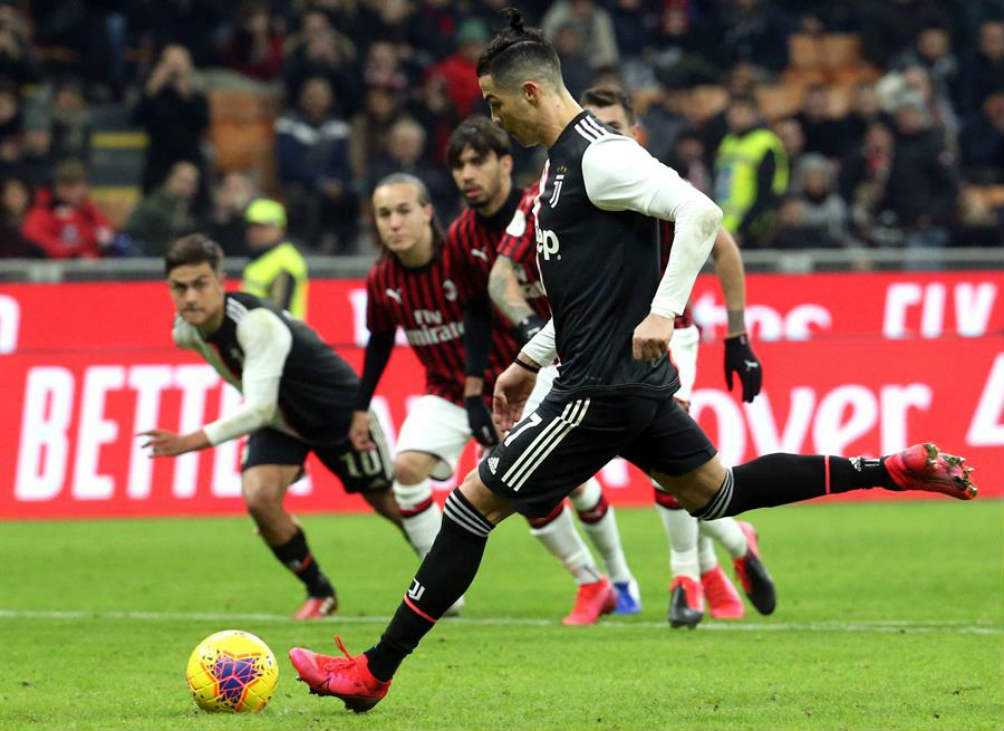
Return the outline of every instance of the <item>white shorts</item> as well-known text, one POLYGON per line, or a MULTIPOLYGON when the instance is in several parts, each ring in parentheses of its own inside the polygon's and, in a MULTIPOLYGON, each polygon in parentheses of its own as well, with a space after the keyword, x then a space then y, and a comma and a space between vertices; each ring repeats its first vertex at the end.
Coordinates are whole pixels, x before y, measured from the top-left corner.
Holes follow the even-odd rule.
POLYGON ((670 355, 679 373, 680 388, 674 395, 675 399, 689 406, 696 378, 697 356, 700 334, 696 324, 685 328, 676 329, 670 341, 670 355))
POLYGON ((435 456, 439 459, 431 473, 431 478, 438 480, 446 480, 455 472, 462 451, 472 437, 465 409, 438 396, 424 395, 414 401, 400 430, 396 445, 397 454, 408 451, 420 452, 435 456))

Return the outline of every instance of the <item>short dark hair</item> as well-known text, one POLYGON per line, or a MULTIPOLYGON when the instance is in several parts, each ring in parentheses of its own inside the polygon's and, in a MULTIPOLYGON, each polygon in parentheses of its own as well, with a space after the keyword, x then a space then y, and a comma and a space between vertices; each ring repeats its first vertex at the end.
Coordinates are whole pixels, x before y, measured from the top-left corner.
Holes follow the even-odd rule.
POLYGON ((223 251, 219 244, 204 234, 200 233, 194 233, 176 239, 169 247, 165 256, 165 274, 169 276, 172 270, 180 266, 189 265, 195 265, 205 262, 217 273, 221 272, 224 255, 223 251))
POLYGON ((621 88, 613 86, 595 86, 584 91, 581 96, 580 105, 604 108, 619 105, 624 109, 629 123, 633 125, 637 119, 632 98, 621 88))
POLYGON ((474 115, 461 122, 450 136, 446 151, 446 162, 451 169, 460 166, 460 158, 465 148, 470 147, 480 158, 491 152, 500 158, 506 155, 511 155, 511 144, 508 134, 500 127, 483 115, 474 115))
POLYGON ((496 82, 504 86, 510 86, 515 82, 523 80, 517 78, 533 71, 553 82, 558 83, 561 79, 560 63, 556 50, 539 29, 526 27, 520 12, 514 8, 506 8, 503 12, 507 16, 508 26, 498 32, 478 59, 476 71, 478 77, 490 74, 496 82))

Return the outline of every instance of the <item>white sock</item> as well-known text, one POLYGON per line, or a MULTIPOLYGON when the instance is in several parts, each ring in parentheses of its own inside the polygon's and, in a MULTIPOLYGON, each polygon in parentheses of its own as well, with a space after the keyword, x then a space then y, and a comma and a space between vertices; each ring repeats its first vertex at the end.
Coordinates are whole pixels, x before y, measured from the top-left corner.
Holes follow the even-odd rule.
POLYGON ((701 532, 698 539, 698 552, 699 566, 701 575, 713 569, 719 564, 712 540, 701 532))
POLYGON ((578 513, 582 525, 594 546, 600 554, 611 580, 616 583, 629 582, 633 577, 627 564, 620 538, 614 508, 606 503, 599 484, 594 477, 589 479, 578 492, 572 494, 571 501, 578 513), (589 512, 598 509, 604 512, 598 520, 589 512))
POLYGON ((578 585, 595 582, 601 577, 592 555, 575 529, 571 514, 567 507, 563 507, 559 515, 545 526, 538 528, 531 526, 530 531, 546 548, 554 556, 559 560, 572 575, 578 585))
POLYGON ((748 549, 748 543, 746 537, 734 519, 730 517, 709 521, 700 521, 700 530, 702 534, 715 539, 725 548, 733 559, 738 558, 745 555, 748 549))
POLYGON ((692 516, 684 509, 667 509, 657 504, 656 509, 662 519, 669 543, 670 555, 670 569, 672 577, 681 576, 686 576, 696 581, 699 580, 699 565, 697 545, 698 533, 698 520, 692 516))
POLYGON ((418 556, 423 559, 428 553, 441 527, 441 511, 437 503, 433 502, 430 481, 425 480, 415 485, 403 485, 396 481, 393 484, 394 497, 402 513, 402 524, 409 541, 418 556), (411 515, 403 515, 422 507, 424 503, 428 506, 411 515))

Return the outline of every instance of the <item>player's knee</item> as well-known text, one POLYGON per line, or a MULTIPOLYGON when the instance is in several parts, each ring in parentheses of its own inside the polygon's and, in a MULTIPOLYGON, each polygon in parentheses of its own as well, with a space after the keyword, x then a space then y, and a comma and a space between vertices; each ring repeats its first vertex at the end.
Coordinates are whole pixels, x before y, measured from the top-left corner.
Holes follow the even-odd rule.
POLYGON ((480 478, 476 467, 466 477, 458 489, 463 495, 487 520, 496 525, 514 512, 512 505, 491 491, 480 478))
POLYGON ((427 480, 424 480, 418 484, 412 485, 406 485, 396 481, 393 487, 393 495, 395 503, 403 510, 412 511, 421 505, 431 500, 432 494, 431 486, 427 480))
POLYGON ((428 465, 428 460, 422 458, 427 456, 406 453, 397 456, 394 465, 395 479, 397 483, 406 486, 413 486, 426 480, 429 476, 431 469, 428 465))
POLYGON ((244 478, 242 485, 242 492, 247 509, 254 517, 268 516, 281 507, 282 497, 282 486, 275 480, 262 477, 244 478))

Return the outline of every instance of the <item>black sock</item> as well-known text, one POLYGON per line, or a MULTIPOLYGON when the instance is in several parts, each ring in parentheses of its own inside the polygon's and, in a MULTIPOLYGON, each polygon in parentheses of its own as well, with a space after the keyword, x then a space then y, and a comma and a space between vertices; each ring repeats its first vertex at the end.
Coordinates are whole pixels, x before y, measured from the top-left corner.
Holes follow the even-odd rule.
POLYGON ((756 508, 769 507, 806 500, 828 494, 875 487, 896 489, 881 459, 855 457, 851 459, 832 456, 805 456, 777 453, 761 457, 731 469, 715 497, 693 515, 706 521, 734 515, 756 508))
POLYGON ((303 531, 298 529, 295 535, 287 542, 279 546, 272 546, 271 549, 278 560, 303 582, 307 588, 309 595, 315 597, 324 597, 334 595, 334 590, 329 580, 321 571, 317 562, 312 555, 306 541, 303 531))
POLYGON ((405 597, 377 645, 366 651, 370 670, 377 679, 385 681, 390 679, 406 656, 416 648, 422 638, 434 625, 438 618, 462 596, 475 577, 483 555, 489 531, 494 527, 457 490, 453 490, 445 504, 441 528, 429 552, 423 561, 405 597))

